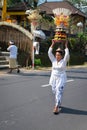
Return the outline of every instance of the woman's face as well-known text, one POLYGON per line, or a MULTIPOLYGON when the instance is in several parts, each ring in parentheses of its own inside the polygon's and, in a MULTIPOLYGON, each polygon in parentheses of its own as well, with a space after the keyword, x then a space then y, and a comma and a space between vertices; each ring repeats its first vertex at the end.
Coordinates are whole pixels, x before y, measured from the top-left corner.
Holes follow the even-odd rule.
POLYGON ((58 62, 59 61, 62 59, 62 55, 58 52, 57 51, 55 56, 58 62))

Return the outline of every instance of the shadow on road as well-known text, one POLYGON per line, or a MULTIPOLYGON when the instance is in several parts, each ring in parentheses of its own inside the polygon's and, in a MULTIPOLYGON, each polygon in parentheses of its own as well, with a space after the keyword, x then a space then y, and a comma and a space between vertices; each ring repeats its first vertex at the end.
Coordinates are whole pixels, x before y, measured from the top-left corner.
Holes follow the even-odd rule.
POLYGON ((61 113, 69 114, 82 115, 87 115, 87 111, 74 109, 73 108, 63 107, 62 106, 61 113))

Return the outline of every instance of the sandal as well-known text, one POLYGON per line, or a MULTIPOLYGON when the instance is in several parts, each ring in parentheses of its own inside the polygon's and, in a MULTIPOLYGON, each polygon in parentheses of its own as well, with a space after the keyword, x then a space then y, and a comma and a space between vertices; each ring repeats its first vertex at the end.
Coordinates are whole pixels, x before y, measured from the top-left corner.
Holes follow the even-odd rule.
POLYGON ((59 114, 59 107, 57 106, 55 106, 53 110, 54 115, 55 114, 59 114))

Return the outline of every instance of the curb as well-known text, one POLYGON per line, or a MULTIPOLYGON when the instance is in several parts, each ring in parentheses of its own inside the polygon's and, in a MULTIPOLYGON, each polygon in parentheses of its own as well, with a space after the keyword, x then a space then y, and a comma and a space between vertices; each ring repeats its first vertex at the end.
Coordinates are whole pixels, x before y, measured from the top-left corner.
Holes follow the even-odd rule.
MULTIPOLYGON (((35 73, 33 72, 38 72, 51 71, 51 68, 53 67, 38 67, 38 69, 35 68, 35 69, 24 67, 26 68, 20 68, 20 71, 24 72, 27 73, 25 72, 30 72, 35 73)), ((87 65, 80 65, 76 66, 67 66, 66 70, 71 69, 82 68, 86 68, 87 66, 87 65)), ((1 69, 0 70, 0 74, 7 74, 8 68, 3 69, 5 68, 1 69)))

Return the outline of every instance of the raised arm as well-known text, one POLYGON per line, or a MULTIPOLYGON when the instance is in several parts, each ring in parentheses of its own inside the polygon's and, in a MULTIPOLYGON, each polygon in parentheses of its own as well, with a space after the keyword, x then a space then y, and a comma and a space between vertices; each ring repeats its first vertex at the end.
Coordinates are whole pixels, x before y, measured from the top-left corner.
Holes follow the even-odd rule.
POLYGON ((55 59, 55 57, 52 52, 55 42, 52 38, 52 43, 50 47, 49 46, 48 54, 49 58, 51 61, 52 63, 55 59))
POLYGON ((65 52, 64 61, 67 62, 68 61, 70 56, 69 53, 68 44, 68 40, 66 40, 65 45, 65 52))

